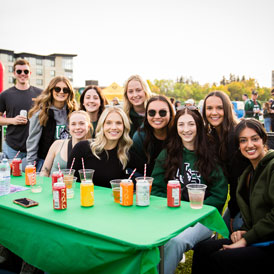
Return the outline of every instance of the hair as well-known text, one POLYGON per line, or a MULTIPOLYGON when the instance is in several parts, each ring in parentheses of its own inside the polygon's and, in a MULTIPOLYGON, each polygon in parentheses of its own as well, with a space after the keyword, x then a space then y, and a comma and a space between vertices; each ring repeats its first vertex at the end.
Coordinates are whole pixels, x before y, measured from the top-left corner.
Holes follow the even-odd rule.
POLYGON ((70 121, 71 117, 75 114, 80 114, 84 116, 86 121, 87 122, 89 127, 90 127, 93 133, 94 128, 93 130, 93 126, 91 122, 90 117, 86 111, 81 110, 78 110, 71 112, 68 117, 68 121, 70 121))
POLYGON ((173 107, 169 99, 163 95, 158 95, 150 98, 147 103, 146 108, 144 123, 144 127, 139 128, 138 131, 144 131, 145 133, 144 148, 144 150, 148 160, 149 163, 150 161, 150 152, 149 148, 151 145, 151 144, 153 141, 154 132, 154 128, 149 124, 147 117, 148 114, 147 113, 150 103, 158 101, 161 101, 166 103, 169 109, 170 117, 169 121, 166 127, 167 134, 168 132, 172 126, 174 121, 174 116, 175 116, 173 107))
POLYGON ((144 106, 145 108, 148 100, 151 96, 152 95, 149 87, 146 81, 145 81, 140 77, 142 76, 137 75, 133 75, 129 77, 125 83, 124 88, 124 95, 123 93, 124 101, 124 109, 125 113, 129 116, 130 110, 133 106, 131 102, 129 100, 127 96, 127 93, 129 82, 133 80, 139 81, 143 89, 145 94, 145 99, 144 106))
POLYGON ((220 132, 218 136, 218 137, 220 144, 218 153, 221 160, 223 161, 226 159, 227 151, 227 147, 229 135, 229 133, 234 131, 235 126, 237 125, 238 121, 234 113, 232 104, 227 94, 222 91, 215 91, 211 92, 205 97, 203 107, 202 113, 204 121, 205 121, 205 126, 207 133, 211 133, 213 129, 212 125, 208 122, 206 115, 206 103, 208 98, 212 96, 215 96, 221 99, 223 105, 223 109, 224 113, 223 121, 220 126, 220 132))
POLYGON ((105 108, 105 107, 108 103, 107 99, 106 99, 101 90, 98 86, 94 85, 90 85, 86 87, 80 97, 80 110, 82 110, 86 111, 86 109, 84 105, 84 98, 87 91, 91 89, 94 89, 98 95, 100 99, 100 105, 98 113, 98 118, 99 118, 101 114, 105 108))
POLYGON ((264 127, 261 123, 261 122, 256 119, 252 118, 242 120, 236 127, 235 130, 235 142, 237 147, 239 147, 239 138, 241 133, 245 128, 249 128, 254 130, 259 136, 262 140, 264 145, 266 145, 268 137, 264 127))
POLYGON ((263 106, 263 109, 269 111, 270 110, 270 106, 268 102, 265 102, 263 106))
POLYGON ((13 66, 13 71, 15 71, 16 66, 19 65, 26 65, 30 67, 30 63, 25 59, 19 59, 17 60, 16 60, 13 66))
POLYGON ((56 85, 56 84, 60 82, 64 82, 69 89, 70 91, 66 102, 67 106, 69 112, 68 115, 77 109, 77 104, 75 98, 74 91, 69 79, 63 76, 55 76, 50 82, 46 89, 42 91, 42 92, 35 100, 34 106, 30 109, 29 114, 29 118, 31 118, 34 114, 35 113, 40 110, 39 117, 40 125, 42 126, 46 126, 49 117, 48 114, 50 108, 53 104, 53 89, 56 85))
POLYGON ((128 118, 124 111, 119 107, 111 106, 104 110, 99 119, 96 129, 96 136, 95 140, 91 144, 91 150, 94 155, 99 159, 100 159, 99 154, 105 151, 105 147, 107 143, 107 140, 104 134, 104 124, 107 117, 110 113, 118 113, 122 119, 123 121, 124 129, 123 133, 118 142, 118 146, 117 155, 124 169, 125 168, 129 159, 128 156, 128 152, 133 143, 129 135, 130 129, 130 123, 128 118))
POLYGON ((198 109, 194 110, 190 110, 188 107, 184 107, 176 112, 174 123, 169 133, 167 146, 166 147, 167 153, 167 157, 165 162, 163 166, 165 170, 165 181, 167 181, 174 178, 178 169, 181 169, 184 160, 182 150, 184 147, 182 140, 178 133, 177 126, 179 118, 183 115, 188 114, 192 116, 195 122, 196 126, 197 132, 194 143, 194 152, 197 158, 195 166, 203 178, 206 182, 210 183, 212 179, 211 176, 212 172, 216 167, 217 161, 213 151, 208 148, 208 140, 203 121, 202 117, 198 109))

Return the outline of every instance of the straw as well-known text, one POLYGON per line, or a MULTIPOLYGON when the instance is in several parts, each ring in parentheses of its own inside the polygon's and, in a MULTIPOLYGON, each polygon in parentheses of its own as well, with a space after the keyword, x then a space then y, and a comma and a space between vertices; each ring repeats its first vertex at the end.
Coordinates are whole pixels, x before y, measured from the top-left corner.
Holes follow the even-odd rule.
POLYGON ((147 166, 148 165, 144 164, 144 181, 146 178, 146 172, 147 166))
POLYGON ((33 170, 32 178, 32 182, 29 184, 34 185, 35 179, 36 168, 35 170, 36 161, 34 161, 33 170))
POLYGON ((69 171, 69 176, 71 174, 72 168, 74 164, 75 159, 74 157, 69 171))
POLYGON ((135 172, 136 170, 136 168, 135 168, 129 177, 128 179, 129 181, 135 172))
POLYGON ((82 156, 81 161, 82 159, 82 164, 84 176, 85 181, 86 179, 86 175, 85 171, 84 160, 82 156))
POLYGON ((59 174, 61 174, 61 171, 59 162, 58 161, 57 166, 58 164, 59 174))
POLYGON ((20 152, 20 149, 16 154, 14 158, 13 159, 13 160, 16 159, 20 152))

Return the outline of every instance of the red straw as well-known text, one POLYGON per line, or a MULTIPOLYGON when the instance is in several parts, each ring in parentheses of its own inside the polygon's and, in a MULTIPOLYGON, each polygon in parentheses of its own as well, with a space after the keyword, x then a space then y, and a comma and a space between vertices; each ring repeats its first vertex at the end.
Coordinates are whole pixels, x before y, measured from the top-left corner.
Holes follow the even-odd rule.
POLYGON ((135 172, 136 170, 136 168, 135 168, 129 177, 128 179, 129 181, 135 172))
POLYGON ((34 161, 33 170, 32 180, 31 185, 34 185, 35 179, 36 168, 35 170, 36 161, 34 161))
POLYGON ((86 180, 86 176, 85 171, 84 161, 83 158, 81 158, 82 162, 83 171, 84 175, 84 179, 86 180))
POLYGON ((147 166, 148 165, 144 164, 144 181, 146 178, 146 170, 147 166))
POLYGON ((14 158, 13 159, 13 160, 16 159, 20 152, 20 149, 16 154, 14 158))
POLYGON ((74 164, 75 159, 74 157, 69 171, 69 176, 71 174, 72 168, 74 164))
POLYGON ((57 162, 58 167, 59 171, 59 175, 60 174, 62 173, 61 170, 59 162, 57 162))

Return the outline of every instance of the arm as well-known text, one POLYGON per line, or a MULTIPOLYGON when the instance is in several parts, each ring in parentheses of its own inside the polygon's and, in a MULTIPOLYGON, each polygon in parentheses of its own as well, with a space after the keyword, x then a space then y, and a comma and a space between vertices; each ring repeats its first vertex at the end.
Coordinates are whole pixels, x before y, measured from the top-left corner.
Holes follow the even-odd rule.
POLYGON ((1 126, 6 125, 22 125, 27 124, 28 120, 26 117, 18 115, 12 118, 3 117, 3 113, 1 111, 0 114, 0 124, 1 126))

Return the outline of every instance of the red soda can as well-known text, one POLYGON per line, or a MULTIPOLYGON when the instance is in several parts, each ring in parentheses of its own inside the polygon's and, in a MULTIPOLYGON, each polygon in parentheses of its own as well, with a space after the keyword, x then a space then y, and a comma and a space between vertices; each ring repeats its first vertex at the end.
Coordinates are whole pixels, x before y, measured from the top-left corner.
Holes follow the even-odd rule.
POLYGON ((58 182, 53 185, 53 208, 58 210, 62 210, 67 208, 67 192, 65 183, 61 182, 58 182))
POLYGON ((58 182, 58 178, 63 178, 63 174, 58 171, 54 171, 51 176, 52 178, 52 188, 54 184, 58 182))
POLYGON ((14 160, 13 158, 12 165, 12 175, 15 176, 22 176, 22 162, 21 158, 15 158, 14 160))
POLYGON ((169 182, 168 180, 167 191, 167 206, 170 207, 180 207, 181 203, 181 189, 180 182, 177 180, 170 180, 169 182))

